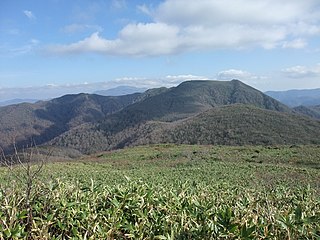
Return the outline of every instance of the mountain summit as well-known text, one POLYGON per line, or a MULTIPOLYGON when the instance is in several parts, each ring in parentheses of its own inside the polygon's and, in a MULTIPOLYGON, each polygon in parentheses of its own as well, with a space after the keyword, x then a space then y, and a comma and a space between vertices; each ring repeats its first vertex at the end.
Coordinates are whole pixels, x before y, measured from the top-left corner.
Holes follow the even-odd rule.
POLYGON ((285 105, 255 89, 237 80, 225 81, 196 80, 184 82, 176 87, 152 89, 145 92, 115 97, 110 97, 88 94, 67 95, 50 101, 31 104, 20 104, 0 108, 0 119, 1 125, 0 136, 3 140, 1 146, 7 150, 14 139, 19 146, 27 145, 30 139, 34 139, 38 145, 47 144, 79 150, 84 153, 88 153, 119 148, 133 145, 157 143, 222 144, 240 145, 247 144, 302 144, 319 143, 320 122, 314 119, 301 116, 285 105))

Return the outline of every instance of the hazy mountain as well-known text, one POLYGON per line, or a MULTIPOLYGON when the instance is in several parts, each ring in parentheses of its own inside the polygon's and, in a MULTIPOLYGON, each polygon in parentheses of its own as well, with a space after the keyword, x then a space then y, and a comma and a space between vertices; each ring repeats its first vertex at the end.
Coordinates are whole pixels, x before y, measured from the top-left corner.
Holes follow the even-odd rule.
POLYGON ((305 106, 311 106, 320 105, 320 88, 318 89, 297 90, 279 91, 269 91, 264 94, 266 94, 287 105, 291 107, 294 107, 302 105, 305 106))
POLYGON ((11 99, 13 100, 1 101, 0 103, 0 107, 5 106, 16 104, 25 103, 34 103, 40 100, 32 99, 11 99))
POLYGON ((138 88, 130 86, 118 86, 118 87, 106 90, 100 90, 93 93, 96 94, 106 96, 119 96, 131 94, 136 93, 141 93, 146 91, 148 89, 144 88, 138 88))

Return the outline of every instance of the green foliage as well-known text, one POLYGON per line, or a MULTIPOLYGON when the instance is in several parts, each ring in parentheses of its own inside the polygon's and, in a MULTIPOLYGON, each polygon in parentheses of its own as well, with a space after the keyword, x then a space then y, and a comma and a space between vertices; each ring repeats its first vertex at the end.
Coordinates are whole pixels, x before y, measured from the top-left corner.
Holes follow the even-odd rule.
POLYGON ((90 153, 121 148, 129 146, 163 143, 190 144, 250 145, 303 144, 320 144, 320 122, 298 115, 267 110, 247 105, 236 104, 222 107, 216 107, 196 115, 183 120, 171 122, 150 121, 133 126, 136 119, 141 118, 138 112, 130 117, 137 117, 135 118, 129 118, 129 115, 123 119, 131 119, 133 122, 124 121, 126 122, 117 121, 116 115, 111 116, 117 124, 113 126, 110 121, 110 129, 116 129, 120 126, 127 124, 126 128, 116 133, 102 131, 99 126, 98 128, 75 129, 55 139, 54 144, 77 149, 85 153, 90 153))
POLYGON ((189 81, 181 83, 178 87, 153 89, 140 94, 135 94, 118 97, 107 97, 91 94, 68 95, 49 101, 40 102, 33 104, 22 104, 0 108, 0 121, 2 126, 0 130, 1 146, 8 153, 8 148, 15 139, 18 148, 27 146, 29 139, 33 139, 38 145, 47 144, 77 150, 85 154, 120 148, 145 144, 166 143, 243 145, 254 144, 319 144, 320 122, 307 117, 302 117, 284 105, 259 91, 236 80, 230 81, 189 81))
POLYGON ((45 143, 71 129, 85 123, 93 124, 102 119, 106 116, 115 112, 136 101, 141 94, 134 94, 116 97, 109 97, 90 94, 79 94, 75 95, 68 95, 48 101, 41 101, 34 104, 21 104, 8 106, 0 108, 0 119, 1 127, 0 131, 1 147, 8 152, 13 142, 15 142, 17 147, 26 146, 30 144, 30 139, 34 139, 38 145, 45 143))
POLYGON ((294 110, 300 114, 305 115, 311 117, 315 119, 320 119, 320 105, 316 106, 300 106, 293 108, 294 110))
POLYGON ((167 130, 162 134, 167 141, 175 143, 202 144, 247 145, 245 144, 262 145, 289 144, 319 144, 320 140, 319 136, 320 132, 320 122, 316 121, 296 115, 267 110, 247 105, 232 105, 213 109, 200 114, 179 124, 167 130))
POLYGON ((320 235, 320 188, 319 184, 320 174, 318 169, 320 148, 316 146, 268 147, 234 147, 171 145, 167 144, 132 148, 99 154, 76 163, 70 162, 48 164, 39 177, 30 200, 33 211, 32 227, 28 233, 25 228, 27 211, 22 204, 25 196, 21 190, 21 186, 10 178, 4 169, 0 169, 0 239, 220 239, 318 239, 320 235))

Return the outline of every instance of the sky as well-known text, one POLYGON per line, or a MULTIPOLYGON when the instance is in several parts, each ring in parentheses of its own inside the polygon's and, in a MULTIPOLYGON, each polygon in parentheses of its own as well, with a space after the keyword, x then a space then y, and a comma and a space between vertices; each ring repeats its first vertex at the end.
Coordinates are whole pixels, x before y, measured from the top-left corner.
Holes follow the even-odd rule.
POLYGON ((26 98, 45 99, 69 93, 84 92, 91 92, 123 85, 150 88, 163 86, 170 87, 187 80, 201 80, 205 79, 222 80, 238 79, 262 91, 277 90, 320 88, 320 0, 314 0, 148 0, 0 0, 0 101, 16 98, 26 98))

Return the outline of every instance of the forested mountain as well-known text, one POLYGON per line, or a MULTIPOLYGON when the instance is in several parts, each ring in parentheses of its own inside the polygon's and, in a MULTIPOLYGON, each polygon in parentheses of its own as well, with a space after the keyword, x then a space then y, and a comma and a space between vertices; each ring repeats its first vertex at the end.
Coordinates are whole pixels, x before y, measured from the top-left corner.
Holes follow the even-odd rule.
POLYGON ((183 83, 176 87, 169 89, 158 90, 157 94, 152 95, 127 107, 121 111, 105 119, 101 126, 102 129, 108 132, 116 132, 131 126, 142 123, 149 120, 155 120, 167 122, 174 121, 185 118, 212 108, 227 105, 239 103, 256 106, 264 109, 268 109, 283 112, 291 112, 291 109, 277 101, 255 89, 236 80, 230 81, 188 81, 183 83))
POLYGON ((35 141, 39 145, 44 143, 75 127, 84 123, 88 123, 92 124, 101 120, 106 116, 115 112, 136 101, 140 95, 136 94, 117 97, 108 97, 96 95, 84 94, 79 94, 75 95, 68 95, 48 101, 43 101, 33 104, 25 103, 7 106, 0 108, 0 121, 1 125, 0 132, 0 147, 7 151, 11 150, 13 142, 19 147, 30 145, 31 141, 35 141))
POLYGON ((264 145, 287 144, 320 144, 319 133, 320 135, 320 122, 300 115, 263 109, 250 105, 234 104, 209 109, 196 115, 180 120, 171 122, 157 121, 151 120, 125 128, 117 132, 101 130, 98 125, 94 126, 84 125, 77 129, 73 129, 60 136, 52 141, 52 145, 74 148, 85 153, 90 153, 132 146, 161 143, 192 144, 242 145, 264 145))
POLYGON ((295 111, 303 115, 311 117, 316 119, 320 119, 320 105, 316 105, 318 106, 300 106, 293 108, 294 110, 295 111))
POLYGON ((116 97, 108 97, 88 94, 68 95, 49 101, 38 102, 34 104, 21 104, 0 108, 0 119, 1 125, 0 134, 2 148, 8 149, 14 140, 19 147, 30 143, 31 137, 38 144, 52 145, 79 150, 83 153, 90 153, 135 145, 157 143, 222 144, 233 145, 256 144, 305 144, 320 143, 320 121, 299 114, 297 108, 295 111, 274 99, 251 87, 237 80, 227 81, 199 81, 186 81, 176 87, 151 89, 146 92, 116 97))

